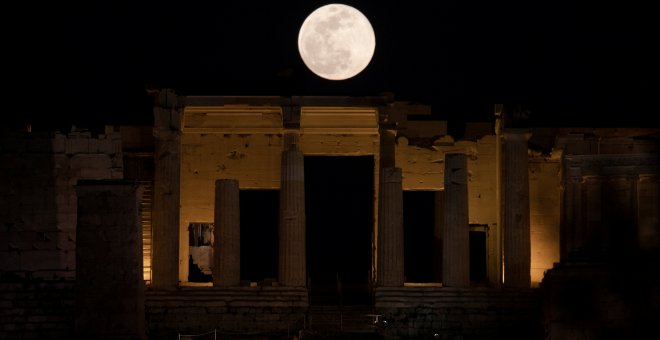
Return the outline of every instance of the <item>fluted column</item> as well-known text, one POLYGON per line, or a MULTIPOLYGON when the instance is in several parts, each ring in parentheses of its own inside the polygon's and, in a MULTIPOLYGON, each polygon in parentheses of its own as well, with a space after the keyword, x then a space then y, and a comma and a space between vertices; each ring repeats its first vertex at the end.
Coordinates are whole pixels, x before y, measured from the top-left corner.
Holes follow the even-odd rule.
POLYGON ((240 283, 240 218, 239 195, 239 185, 238 180, 232 179, 218 179, 215 183, 214 239, 213 260, 213 282, 214 286, 238 286, 240 283))
POLYGON ((298 147, 298 132, 293 130, 283 132, 283 141, 284 149, 282 153, 281 166, 280 208, 279 231, 279 256, 278 279, 280 284, 284 286, 306 286, 306 258, 305 213, 304 158, 302 151, 298 147))
POLYGON ((445 157, 445 169, 444 180, 445 194, 444 223, 442 235, 443 245, 443 285, 453 287, 466 287, 470 286, 469 232, 467 174, 467 155, 460 153, 447 153, 445 157))
POLYGON ((404 263, 403 259, 404 255, 403 242, 403 205, 402 174, 400 168, 389 167, 380 169, 379 192, 378 246, 378 277, 377 281, 379 286, 402 286, 404 282, 404 263))
POLYGON ((518 131, 511 129, 503 133, 504 143, 504 209, 503 213, 504 227, 504 285, 508 287, 521 288, 529 288, 531 283, 530 268, 531 256, 530 231, 529 177, 528 170, 528 140, 532 134, 523 131, 518 131))
POLYGON ((168 90, 159 93, 158 104, 154 110, 155 127, 153 131, 155 139, 155 161, 152 218, 152 280, 151 284, 154 289, 173 289, 178 287, 179 277, 179 236, 180 214, 180 112, 177 106, 176 94, 168 90))
POLYGON ((560 256, 561 260, 567 260, 575 258, 579 245, 578 240, 579 232, 582 228, 583 224, 583 211, 582 207, 583 195, 583 180, 581 175, 580 168, 568 168, 563 181, 562 221, 560 228, 560 256))

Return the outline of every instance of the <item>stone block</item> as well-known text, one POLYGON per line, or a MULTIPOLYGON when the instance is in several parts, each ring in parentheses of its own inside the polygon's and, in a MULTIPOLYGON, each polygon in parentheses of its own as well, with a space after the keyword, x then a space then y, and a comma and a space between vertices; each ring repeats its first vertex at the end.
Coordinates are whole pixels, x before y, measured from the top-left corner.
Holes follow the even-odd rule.
POLYGON ((81 168, 80 171, 79 178, 82 179, 111 179, 112 177, 112 173, 110 169, 108 168, 103 169, 85 168, 81 168))
POLYGON ((34 250, 21 252, 20 256, 21 266, 23 270, 46 270, 65 269, 68 263, 75 263, 73 259, 72 260, 73 255, 55 250, 34 250))
POLYGON ((112 163, 111 159, 108 155, 102 154, 85 154, 81 155, 76 155, 70 158, 70 167, 73 169, 83 169, 87 168, 90 169, 108 169, 112 167, 112 163))
POLYGON ((27 136, 26 145, 26 152, 33 153, 48 153, 52 152, 52 144, 51 140, 48 136, 43 134, 32 133, 27 136))
POLYGON ((91 138, 93 139, 89 139, 88 152, 93 154, 98 153, 99 147, 99 140, 97 139, 91 138))
POLYGON ((116 168, 114 167, 110 169, 110 179, 123 179, 124 177, 124 172, 122 168, 116 168))
POLYGON ((98 140, 97 152, 99 153, 106 154, 110 154, 114 153, 115 149, 115 144, 114 146, 113 140, 105 138, 98 140))
POLYGON ((51 140, 51 148, 53 153, 65 153, 66 151, 66 140, 67 140, 66 136, 60 133, 55 133, 57 134, 54 134, 51 140))
POLYGON ((16 133, 14 134, 8 134, 4 136, 0 140, 1 146, 1 150, 6 153, 25 153, 27 144, 26 140, 23 134, 16 133))
POLYGON ((7 251, 5 247, 4 249, 0 249, 0 271, 16 271, 21 270, 20 259, 20 253, 16 251, 7 251))
POLYGON ((66 141, 66 145, 65 152, 67 154, 74 154, 89 153, 89 138, 73 138, 69 137, 66 141))

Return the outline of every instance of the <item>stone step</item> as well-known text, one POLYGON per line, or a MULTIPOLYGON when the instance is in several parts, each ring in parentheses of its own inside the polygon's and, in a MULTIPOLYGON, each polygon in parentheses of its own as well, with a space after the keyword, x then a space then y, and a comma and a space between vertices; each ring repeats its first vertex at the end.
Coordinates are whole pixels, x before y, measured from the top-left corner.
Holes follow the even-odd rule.
POLYGON ((331 331, 349 333, 370 333, 374 332, 375 317, 370 306, 310 306, 308 318, 309 322, 308 328, 313 331, 331 331))

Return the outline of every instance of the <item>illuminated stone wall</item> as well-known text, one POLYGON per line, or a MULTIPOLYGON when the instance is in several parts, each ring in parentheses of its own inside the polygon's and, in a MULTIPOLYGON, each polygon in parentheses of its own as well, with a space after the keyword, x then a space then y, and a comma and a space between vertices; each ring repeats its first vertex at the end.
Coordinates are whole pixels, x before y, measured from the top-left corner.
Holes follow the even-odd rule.
MULTIPOLYGON (((215 179, 237 179, 241 189, 279 189, 281 147, 281 135, 211 133, 207 134, 189 133, 182 133, 181 169, 181 203, 180 248, 179 257, 180 263, 187 264, 189 255, 188 240, 188 223, 214 223, 215 179)), ((187 281, 188 270, 187 266, 180 266, 180 281, 187 281)))
POLYGON ((497 224, 496 179, 496 163, 495 156, 496 140, 494 135, 484 137, 476 141, 459 141, 455 142, 448 136, 438 139, 431 145, 427 147, 416 145, 411 145, 408 139, 404 137, 398 138, 396 152, 396 163, 403 171, 403 190, 444 190, 444 157, 446 152, 465 152, 468 156, 468 197, 470 224, 497 224))
MULTIPOLYGON (((242 115, 228 109, 222 109, 219 117, 200 115, 194 111, 186 114, 194 119, 186 117, 182 136, 180 245, 188 244, 187 225, 196 222, 213 222, 214 180, 224 178, 237 179, 241 189, 279 189, 282 125, 273 116, 277 115, 276 108, 261 109, 257 107, 249 114, 242 115)), ((468 156, 468 198, 470 223, 487 226, 488 275, 491 281, 498 281, 500 268, 500 232, 498 224, 497 157, 497 137, 493 134, 483 133, 468 140, 455 141, 446 134, 446 122, 406 122, 397 136, 395 148, 396 166, 403 170, 403 190, 444 190, 444 155, 448 152, 465 152, 468 156)), ((380 139, 377 132, 377 125, 368 110, 326 112, 321 108, 302 109, 300 147, 305 155, 373 155, 377 165, 379 159, 380 139), (338 120, 339 115, 347 116, 338 120)), ((558 258, 558 192, 557 161, 538 160, 529 169, 533 179, 530 188, 532 216, 532 274, 534 282, 539 282, 543 274, 558 258)), ((182 245, 179 252, 180 264, 187 264, 189 249, 182 245)), ((187 281, 187 266, 180 265, 179 277, 181 281, 187 281)), ((374 180, 378 179, 378 166, 374 170, 374 180)), ((374 183, 374 205, 378 186, 374 183)))

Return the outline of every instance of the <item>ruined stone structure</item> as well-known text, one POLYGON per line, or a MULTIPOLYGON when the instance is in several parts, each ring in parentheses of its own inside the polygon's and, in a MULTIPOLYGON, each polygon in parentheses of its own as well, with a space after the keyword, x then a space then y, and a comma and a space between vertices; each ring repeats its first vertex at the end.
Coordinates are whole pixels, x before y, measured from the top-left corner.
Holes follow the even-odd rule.
POLYGON ((157 93, 153 127, 110 127, 105 135, 18 132, 2 135, 2 154, 0 303, 4 308, 0 338, 63 337, 70 335, 164 339, 214 330, 225 336, 313 336, 321 331, 365 332, 385 337, 490 339, 497 338, 555 339, 575 338, 600 339, 609 334, 622 336, 644 332, 658 333, 650 324, 660 316, 658 256, 660 249, 660 129, 535 128, 508 123, 506 107, 496 106, 493 122, 469 124, 461 140, 448 135, 446 122, 420 119, 430 114, 428 107, 379 97, 221 97, 179 96, 167 89, 157 93), (98 307, 98 314, 79 315, 74 309, 96 311, 81 298, 99 299, 93 288, 124 290, 123 298, 98 307), (91 259, 100 256, 94 243, 118 242, 113 254, 126 254, 97 269, 91 259), (119 327, 113 335, 107 327, 95 329, 84 321, 105 315, 119 327), (85 268, 84 272, 76 272, 76 258, 85 268), (117 314, 138 315, 136 322, 117 314))

